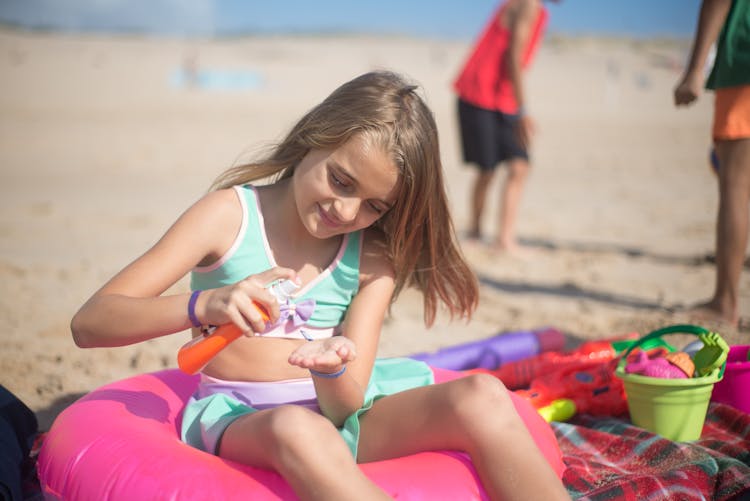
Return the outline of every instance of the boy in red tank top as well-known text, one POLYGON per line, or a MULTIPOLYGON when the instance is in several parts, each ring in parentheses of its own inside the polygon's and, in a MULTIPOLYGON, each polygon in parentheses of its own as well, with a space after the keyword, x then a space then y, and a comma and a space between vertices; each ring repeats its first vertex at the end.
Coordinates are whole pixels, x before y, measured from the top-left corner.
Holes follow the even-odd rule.
POLYGON ((523 73, 528 67, 542 39, 548 16, 541 0, 505 0, 493 14, 474 47, 454 84, 454 88, 458 95, 458 109, 464 161, 478 167, 472 189, 469 238, 482 239, 481 223, 489 187, 498 165, 507 161, 509 169, 503 188, 498 228, 493 243, 498 248, 512 253, 518 250, 515 228, 519 204, 530 165, 528 151, 534 123, 525 110, 525 97, 523 83, 523 73))

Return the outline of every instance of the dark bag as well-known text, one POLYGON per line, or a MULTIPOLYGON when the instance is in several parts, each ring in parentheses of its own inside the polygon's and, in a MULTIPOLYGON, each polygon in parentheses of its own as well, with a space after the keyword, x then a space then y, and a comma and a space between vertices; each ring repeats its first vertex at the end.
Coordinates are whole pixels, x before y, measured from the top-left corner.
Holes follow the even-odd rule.
POLYGON ((24 498, 22 485, 29 463, 29 453, 38 432, 38 424, 35 414, 20 400, 3 386, 0 384, 0 501, 20 501, 24 498))

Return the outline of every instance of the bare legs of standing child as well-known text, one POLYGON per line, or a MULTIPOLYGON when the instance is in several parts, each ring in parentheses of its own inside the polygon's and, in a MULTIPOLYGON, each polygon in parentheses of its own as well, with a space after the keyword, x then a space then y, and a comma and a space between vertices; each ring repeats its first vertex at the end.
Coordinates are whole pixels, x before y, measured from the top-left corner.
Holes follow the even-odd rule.
POLYGON ((714 295, 711 300, 694 308, 693 313, 708 320, 718 320, 736 327, 739 321, 739 282, 745 259, 748 238, 750 195, 750 139, 716 141, 716 150, 719 161, 719 208, 716 229, 716 282, 714 295))
MULTIPOLYGON (((508 170, 501 191, 499 206, 498 223, 493 245, 498 250, 514 254, 522 254, 522 250, 517 241, 516 228, 521 200, 530 166, 527 160, 520 158, 514 158, 508 162, 508 170)), ((481 224, 485 209, 488 191, 494 177, 495 170, 478 170, 472 190, 471 221, 469 232, 469 237, 475 239, 482 239, 481 224)))
MULTIPOLYGON (((379 399, 360 420, 359 462, 368 462, 389 459, 428 450, 461 450, 469 454, 491 499, 518 500, 541 499, 549 500, 570 499, 563 485, 538 449, 500 381, 488 375, 474 375, 445 383, 409 390, 379 399)), ((361 472, 334 426, 325 418, 307 409, 293 406, 284 406, 243 416, 227 428, 219 450, 222 457, 278 471, 289 483, 300 498, 306 500, 388 499, 386 495, 361 472)))
POLYGON ((469 231, 469 238, 479 240, 482 238, 481 224, 486 204, 487 196, 491 182, 494 178, 495 170, 488 170, 478 169, 474 181, 471 194, 471 221, 469 231))
POLYGON ((507 175, 503 186, 500 207, 499 221, 500 223, 495 240, 495 246, 512 254, 522 253, 516 235, 516 226, 522 196, 529 170, 529 163, 525 159, 517 158, 510 161, 507 175))

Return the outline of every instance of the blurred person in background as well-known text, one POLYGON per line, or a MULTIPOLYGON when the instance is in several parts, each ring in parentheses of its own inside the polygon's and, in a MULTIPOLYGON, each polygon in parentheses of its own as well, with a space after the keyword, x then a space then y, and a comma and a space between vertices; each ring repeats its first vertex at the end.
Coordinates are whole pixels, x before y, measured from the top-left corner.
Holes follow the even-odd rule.
POLYGON ((471 240, 482 240, 482 221, 489 189, 498 166, 507 163, 508 171, 502 189, 499 218, 493 244, 494 248, 512 253, 520 251, 515 230, 519 207, 530 166, 529 149, 535 126, 528 112, 524 83, 524 74, 542 40, 548 17, 548 13, 541 0, 506 0, 499 5, 490 18, 454 83, 454 88, 458 96, 458 112, 464 161, 478 169, 472 186, 470 211, 471 217, 468 235, 471 240))
POLYGON ((716 279, 713 297, 708 301, 692 308, 691 312, 703 320, 716 320, 737 328, 740 319, 739 302, 739 282, 744 263, 748 238, 750 193, 750 0, 704 0, 701 6, 688 64, 674 91, 675 106, 689 105, 698 99, 704 87, 704 66, 713 44, 717 42, 715 59, 705 87, 715 91, 713 126, 712 133, 716 155, 718 159, 719 203, 716 231, 716 279))

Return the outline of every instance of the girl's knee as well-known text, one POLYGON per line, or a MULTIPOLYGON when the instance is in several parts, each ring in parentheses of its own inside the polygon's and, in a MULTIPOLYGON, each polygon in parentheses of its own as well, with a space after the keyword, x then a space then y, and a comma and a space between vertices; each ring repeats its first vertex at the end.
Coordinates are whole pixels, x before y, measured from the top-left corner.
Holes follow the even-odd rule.
POLYGON ((311 451, 319 450, 321 446, 341 439, 333 424, 323 416, 309 409, 295 405, 282 405, 269 411, 267 426, 269 447, 283 462, 285 457, 293 456, 301 459, 311 451))
POLYGON ((337 431, 331 422, 321 415, 309 409, 296 405, 282 405, 269 411, 268 430, 275 442, 282 443, 296 443, 300 441, 309 441, 311 436, 328 435, 337 431))
POLYGON ((459 419, 473 421, 479 419, 487 419, 488 413, 492 415, 493 420, 501 419, 505 416, 513 415, 508 413, 515 413, 515 408, 504 384, 496 377, 486 374, 474 374, 456 381, 458 385, 451 390, 450 401, 450 406, 454 411, 459 419))
POLYGON ((331 475, 337 475, 346 468, 356 467, 356 463, 348 447, 331 421, 310 409, 295 405, 283 405, 269 410, 266 416, 266 420, 264 445, 267 450, 271 466, 292 484, 298 486, 317 481, 324 482, 331 482, 331 475))
POLYGON ((499 400, 509 399, 508 395, 508 391, 500 379, 488 374, 473 374, 458 380, 464 384, 462 391, 466 398, 474 399, 499 400))

